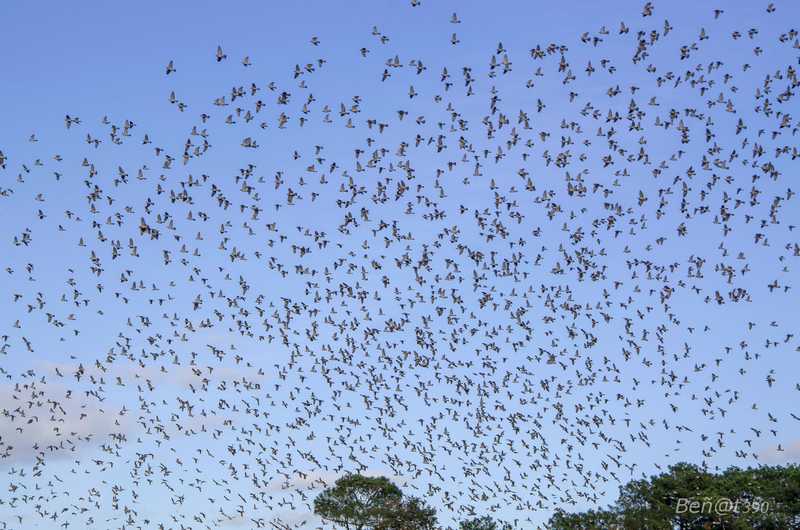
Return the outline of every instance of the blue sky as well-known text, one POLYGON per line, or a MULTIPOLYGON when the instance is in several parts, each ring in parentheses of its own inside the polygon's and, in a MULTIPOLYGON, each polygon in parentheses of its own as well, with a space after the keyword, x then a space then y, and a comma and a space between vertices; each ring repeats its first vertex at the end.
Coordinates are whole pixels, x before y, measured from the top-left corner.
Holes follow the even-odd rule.
POLYGON ((726 5, 653 2, 648 16, 643 2, 571 2, 566 6, 516 2, 419 2, 188 3, 120 5, 98 2, 5 4, 0 115, 0 269, 4 414, 0 418, 1 467, 11 475, 0 520, 10 527, 59 526, 261 527, 276 519, 293 526, 323 526, 309 508, 319 491, 347 471, 386 476, 437 507, 443 527, 484 513, 527 529, 542 525, 556 509, 583 510, 615 501, 618 486, 683 460, 715 469, 798 462, 800 435, 791 404, 797 402, 796 282, 795 135, 798 125, 790 92, 798 67, 797 36, 788 22, 800 15, 791 2, 726 5))

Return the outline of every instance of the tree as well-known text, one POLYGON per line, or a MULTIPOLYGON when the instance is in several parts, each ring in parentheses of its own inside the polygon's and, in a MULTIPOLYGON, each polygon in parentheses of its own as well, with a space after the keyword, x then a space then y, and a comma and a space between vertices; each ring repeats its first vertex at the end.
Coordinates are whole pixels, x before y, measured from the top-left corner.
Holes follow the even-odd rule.
POLYGON ((412 496, 403 496, 402 491, 386 477, 365 477, 361 475, 348 475, 337 480, 334 487, 324 490, 314 501, 314 513, 326 520, 342 526, 346 530, 433 530, 436 524, 435 509, 427 505, 425 501, 412 496))
POLYGON ((347 530, 373 530, 381 520, 386 511, 402 501, 402 491, 386 477, 365 477, 361 475, 348 475, 337 480, 334 487, 325 489, 314 501, 314 514, 344 527, 347 530))
MULTIPOLYGON (((476 517, 472 519, 458 522, 460 530, 498 530, 498 523, 489 516, 479 517, 481 518, 476 517)), ((504 523, 501 530, 512 530, 512 526, 508 523, 504 523)))
POLYGON ((577 514, 555 513, 548 523, 550 530, 604 530, 608 529, 695 530, 724 527, 728 530, 751 529, 784 529, 797 528, 800 523, 800 468, 795 465, 741 469, 733 467, 720 474, 709 473, 695 465, 680 463, 669 467, 669 472, 654 476, 647 480, 634 480, 620 488, 620 497, 612 507, 577 514))
POLYGON ((381 522, 376 526, 376 530, 434 530, 437 522, 436 513, 436 509, 428 505, 426 501, 414 496, 405 496, 399 503, 391 508, 388 512, 384 513, 381 522))

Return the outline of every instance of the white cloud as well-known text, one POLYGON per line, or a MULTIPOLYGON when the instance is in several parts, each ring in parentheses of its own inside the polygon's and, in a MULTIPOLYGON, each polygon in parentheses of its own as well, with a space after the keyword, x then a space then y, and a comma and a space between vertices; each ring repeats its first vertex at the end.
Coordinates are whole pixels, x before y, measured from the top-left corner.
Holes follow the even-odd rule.
POLYGON ((781 444, 768 446, 764 446, 757 454, 762 462, 772 464, 777 464, 800 463, 800 439, 796 439, 786 444, 781 444), (779 445, 782 450, 778 450, 779 445))

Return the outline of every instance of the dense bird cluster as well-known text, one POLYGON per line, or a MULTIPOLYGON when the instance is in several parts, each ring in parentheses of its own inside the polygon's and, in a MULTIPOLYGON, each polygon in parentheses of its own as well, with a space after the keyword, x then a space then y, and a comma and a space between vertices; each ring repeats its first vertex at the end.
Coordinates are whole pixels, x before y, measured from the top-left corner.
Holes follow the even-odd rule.
MULTIPOLYGON (((363 34, 364 47, 350 50, 367 90, 337 100, 328 84, 315 82, 338 59, 325 54, 329 39, 310 36, 292 72, 271 71, 259 53, 209 47, 204 76, 237 64, 230 93, 180 85, 189 67, 172 58, 156 66, 171 84, 156 105, 165 123, 144 123, 121 108, 97 109, 103 120, 67 114, 59 138, 17 131, 31 146, 0 153, 0 177, 3 413, 0 417, 0 450, 10 486, 0 497, 3 527, 94 525, 105 528, 206 528, 238 522, 261 528, 278 519, 295 528, 310 523, 313 496, 345 472, 395 474, 454 518, 497 512, 517 526, 534 526, 530 514, 591 502, 670 456, 717 467, 758 458, 757 448, 790 443, 799 419, 773 399, 797 399, 796 350, 793 332, 796 201, 789 183, 795 172, 798 33, 769 6, 766 26, 727 33, 716 29, 732 6, 692 23, 693 40, 675 40, 688 29, 656 21, 659 7, 649 3, 617 26, 564 32, 564 42, 488 48, 481 57, 408 56, 377 26, 363 34), (715 60, 712 45, 738 49, 738 62, 715 60)), ((451 29, 474 22, 465 11, 443 21, 440 37, 456 53, 467 37, 451 29)))

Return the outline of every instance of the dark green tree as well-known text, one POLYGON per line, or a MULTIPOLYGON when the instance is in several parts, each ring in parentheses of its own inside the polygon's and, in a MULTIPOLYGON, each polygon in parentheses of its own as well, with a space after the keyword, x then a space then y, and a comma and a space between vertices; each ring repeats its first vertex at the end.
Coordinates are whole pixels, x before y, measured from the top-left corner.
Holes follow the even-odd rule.
POLYGON ((326 520, 341 526, 346 530, 376 530, 378 526, 392 509, 401 503, 403 498, 402 491, 386 477, 366 477, 354 474, 345 476, 337 480, 334 487, 328 488, 314 499, 314 513, 326 520))
POLYGON ((436 510, 421 499, 411 496, 404 496, 401 490, 386 477, 365 477, 361 475, 348 475, 337 480, 334 487, 324 490, 314 501, 314 513, 326 520, 341 526, 346 530, 434 530, 436 523, 436 510))
POLYGON ((436 513, 436 509, 427 504, 427 502, 417 497, 411 496, 405 496, 401 501, 382 514, 382 519, 376 527, 376 530, 434 530, 437 522, 436 513))
POLYGON ((475 517, 471 519, 462 521, 459 522, 459 530, 512 530, 512 526, 508 523, 504 523, 501 528, 498 526, 498 522, 487 515, 482 517, 475 517))
POLYGON ((727 530, 762 529, 776 530, 800 528, 800 468, 795 465, 741 469, 733 467, 720 474, 709 473, 695 465, 680 463, 669 467, 669 472, 654 476, 647 480, 634 480, 620 487, 620 498, 609 508, 574 514, 563 512, 555 513, 547 525, 552 530, 620 530, 624 529, 649 530, 697 530, 723 527, 727 530))

